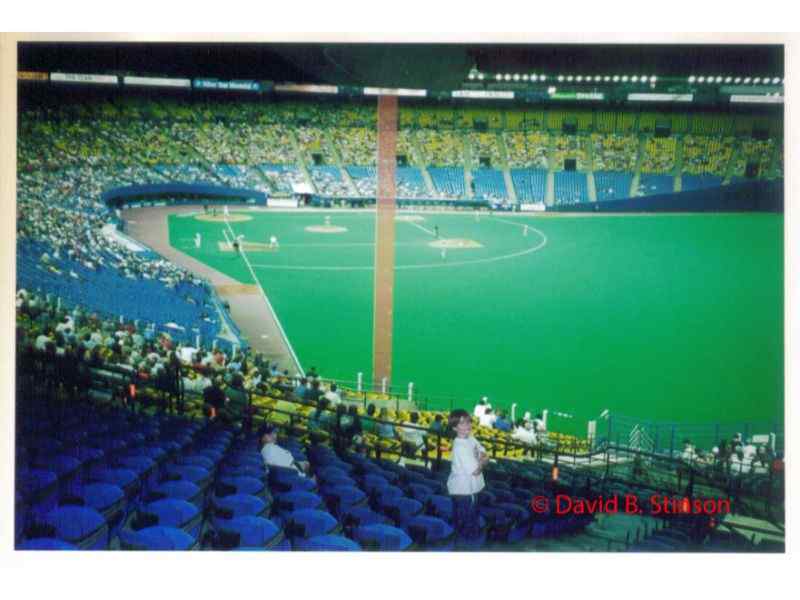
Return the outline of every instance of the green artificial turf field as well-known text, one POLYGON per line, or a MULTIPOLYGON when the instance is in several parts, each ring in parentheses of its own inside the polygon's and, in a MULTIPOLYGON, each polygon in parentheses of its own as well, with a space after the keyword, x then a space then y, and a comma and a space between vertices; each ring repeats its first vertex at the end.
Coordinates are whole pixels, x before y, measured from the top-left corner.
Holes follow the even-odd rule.
MULTIPOLYGON (((402 387, 413 380, 418 398, 428 398, 429 408, 450 408, 453 397, 457 406, 470 407, 484 394, 498 407, 518 403, 518 411, 547 409, 574 414, 575 433, 585 433, 585 423, 603 411, 649 419, 689 423, 783 421, 783 216, 771 214, 724 214, 532 217, 520 215, 445 214, 420 212, 421 222, 397 222, 393 384, 402 387), (440 250, 431 246, 437 226, 441 238, 467 240, 480 246, 440 250)), ((303 367, 315 366, 324 376, 353 381, 360 370, 368 382, 371 372, 374 213, 294 213, 240 211, 253 219, 229 224, 202 222, 192 217, 169 216, 171 245, 244 283, 254 282, 243 259, 220 249, 226 232, 266 246, 270 235, 278 236, 278 251, 244 247, 259 284, 265 290, 303 367), (325 215, 345 233, 312 233, 304 228, 324 224, 325 215), (191 239, 199 231, 203 247, 196 251, 191 239)))

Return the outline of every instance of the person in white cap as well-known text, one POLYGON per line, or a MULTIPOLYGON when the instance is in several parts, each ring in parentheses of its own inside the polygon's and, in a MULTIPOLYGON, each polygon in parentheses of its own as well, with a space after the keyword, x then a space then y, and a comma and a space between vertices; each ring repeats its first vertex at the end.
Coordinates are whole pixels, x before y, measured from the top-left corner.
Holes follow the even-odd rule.
POLYGON ((272 249, 278 249, 279 245, 277 236, 273 235, 270 236, 269 244, 269 248, 272 249))

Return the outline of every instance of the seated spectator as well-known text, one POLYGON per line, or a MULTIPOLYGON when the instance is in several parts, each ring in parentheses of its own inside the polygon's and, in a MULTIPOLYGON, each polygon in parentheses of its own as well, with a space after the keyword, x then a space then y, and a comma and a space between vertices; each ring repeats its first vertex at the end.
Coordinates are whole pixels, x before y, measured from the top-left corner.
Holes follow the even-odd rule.
POLYGON ((296 469, 299 474, 305 477, 309 469, 309 465, 306 461, 296 462, 291 453, 277 444, 278 433, 277 426, 273 424, 267 424, 262 430, 262 434, 260 439, 261 445, 261 454, 265 464, 268 467, 272 466, 296 469))
POLYGON ((493 427, 496 429, 507 432, 511 430, 511 422, 505 418, 505 414, 502 410, 498 409, 495 421, 494 420, 493 427))
POLYGON ((367 407, 366 416, 361 425, 363 433, 377 434, 377 424, 374 419, 375 419, 376 408, 374 404, 370 403, 367 407))
POLYGON ((324 398, 320 398, 317 403, 317 407, 309 418, 308 422, 310 430, 329 430, 334 417, 330 413, 328 410, 328 401, 324 398))
POLYGON ((307 386, 308 380, 304 377, 300 379, 299 383, 293 391, 295 397, 300 400, 304 400, 305 394, 307 390, 307 386))
POLYGON ((403 424, 412 426, 400 428, 399 433, 401 439, 403 443, 404 454, 411 456, 415 455, 425 444, 424 435, 424 431, 418 428, 419 415, 416 411, 410 413, 410 421, 403 424))
POLYGON ((337 390, 337 385, 333 382, 327 392, 323 395, 329 402, 331 406, 336 406, 340 405, 342 401, 340 396, 337 390))
POLYGON ((479 401, 475 407, 473 413, 474 416, 480 418, 485 412, 487 408, 491 408, 491 406, 488 402, 488 398, 484 395, 479 401))
POLYGON ((446 434, 446 429, 443 422, 443 418, 441 414, 436 414, 433 421, 430 426, 429 429, 432 433, 442 435, 446 434))
POLYGON ((492 428, 495 422, 496 417, 490 407, 487 407, 483 415, 479 416, 479 422, 481 426, 492 428))
POLYGON ((384 407, 381 408, 378 416, 378 420, 383 422, 377 424, 377 433, 380 438, 387 439, 394 439, 396 436, 394 426, 388 422, 388 410, 384 407))

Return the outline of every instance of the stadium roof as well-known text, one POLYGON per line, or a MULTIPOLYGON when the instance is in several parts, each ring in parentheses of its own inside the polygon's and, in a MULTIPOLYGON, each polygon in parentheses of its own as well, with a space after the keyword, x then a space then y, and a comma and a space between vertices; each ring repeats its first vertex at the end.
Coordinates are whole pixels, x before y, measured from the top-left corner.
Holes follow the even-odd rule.
POLYGON ((487 72, 569 72, 587 75, 612 73, 651 74, 661 77, 684 77, 690 75, 728 75, 784 77, 784 50, 781 44, 753 45, 540 44, 536 45, 468 44, 402 44, 218 43, 26 42, 20 44, 19 68, 23 70, 61 70, 75 72, 151 73, 171 76, 236 78, 347 85, 369 85, 422 88, 456 89, 463 83, 472 68, 487 72))

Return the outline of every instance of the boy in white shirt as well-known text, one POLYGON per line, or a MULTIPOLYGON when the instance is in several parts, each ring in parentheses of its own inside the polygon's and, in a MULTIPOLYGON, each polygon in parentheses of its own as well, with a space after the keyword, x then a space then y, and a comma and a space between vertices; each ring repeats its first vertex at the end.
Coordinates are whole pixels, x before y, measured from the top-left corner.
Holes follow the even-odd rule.
POLYGON ((472 424, 470 415, 464 409, 458 409, 451 412, 448 421, 455 434, 451 456, 451 472, 447 482, 448 492, 453 501, 453 522, 458 542, 474 540, 479 536, 479 505, 478 494, 486 487, 482 471, 489 459, 485 450, 471 434, 472 424))

